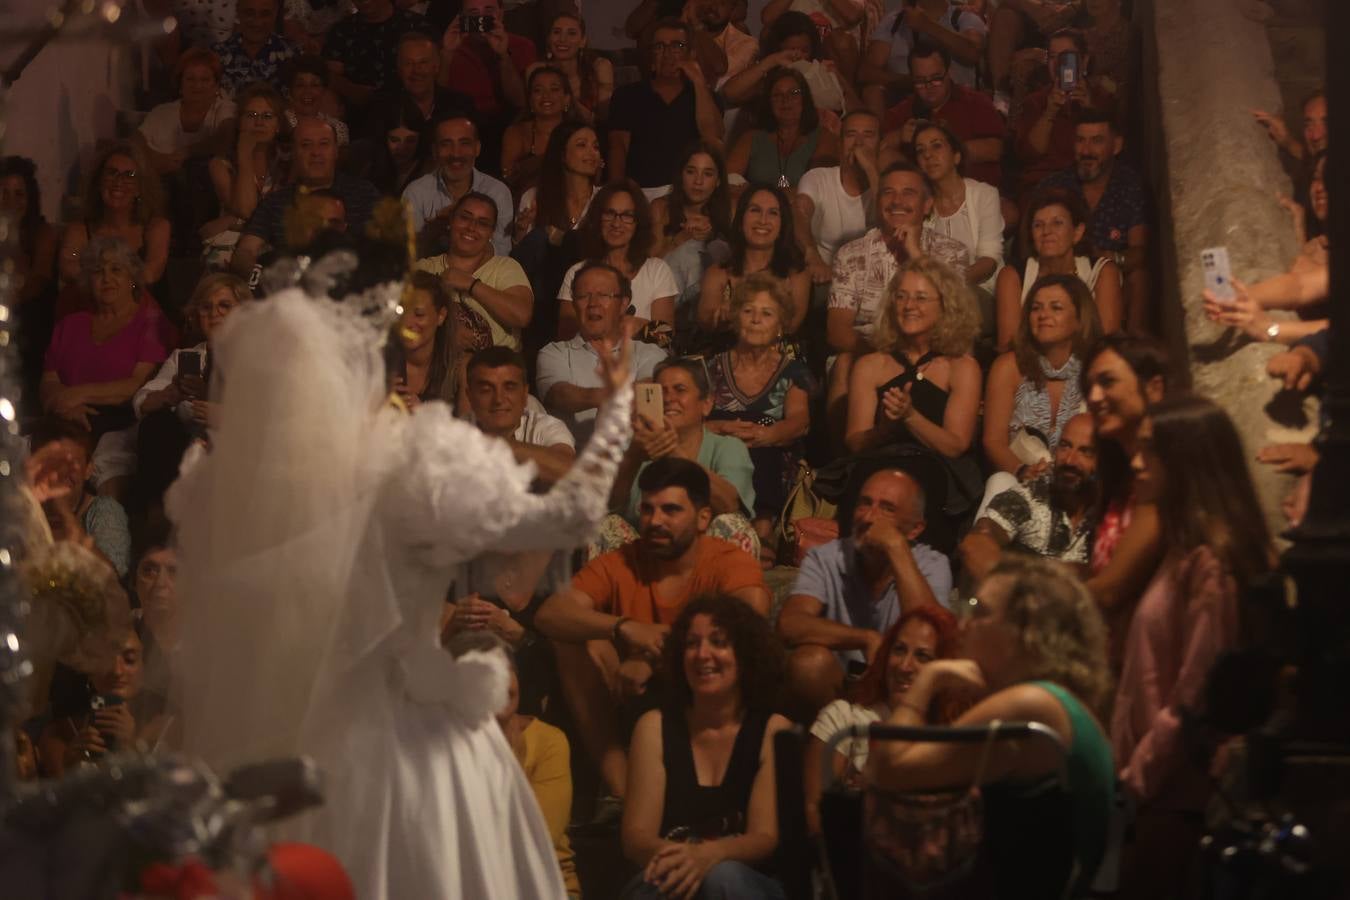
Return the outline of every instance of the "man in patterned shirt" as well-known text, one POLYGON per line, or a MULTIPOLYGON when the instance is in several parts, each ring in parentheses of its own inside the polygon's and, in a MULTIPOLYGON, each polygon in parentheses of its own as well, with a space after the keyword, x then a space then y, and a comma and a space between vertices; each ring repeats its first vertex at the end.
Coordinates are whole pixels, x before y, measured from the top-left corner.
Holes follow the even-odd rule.
POLYGON ((925 222, 934 205, 932 186, 925 175, 913 164, 903 161, 892 164, 880 176, 876 200, 876 227, 838 249, 835 256, 827 317, 827 343, 837 355, 829 377, 828 406, 834 433, 843 435, 845 398, 853 360, 872 351, 871 338, 876 321, 880 318, 888 288, 901 263, 911 258, 929 257, 953 268, 963 282, 972 258, 964 245, 925 226, 925 222))
POLYGON ((222 62, 221 88, 230 98, 250 83, 266 80, 279 90, 283 87, 282 70, 285 63, 298 53, 297 49, 274 30, 277 20, 277 0, 238 0, 236 29, 232 35, 212 48, 222 62))
POLYGON ((437 37, 426 20, 415 12, 396 8, 393 0, 354 0, 355 12, 335 25, 328 33, 322 53, 332 74, 331 87, 348 104, 348 120, 357 121, 376 91, 384 87, 395 84, 397 65, 396 57, 399 41, 407 32, 418 31, 437 37))
POLYGON ((985 511, 961 543, 959 549, 964 564, 973 581, 979 581, 994 567, 1003 552, 1008 548, 1084 567, 1089 560, 1096 494, 1097 447, 1091 416, 1083 413, 1074 416, 1066 423, 1055 451, 1055 461, 1048 477, 1036 477, 1025 483, 1017 482, 991 499, 985 511))

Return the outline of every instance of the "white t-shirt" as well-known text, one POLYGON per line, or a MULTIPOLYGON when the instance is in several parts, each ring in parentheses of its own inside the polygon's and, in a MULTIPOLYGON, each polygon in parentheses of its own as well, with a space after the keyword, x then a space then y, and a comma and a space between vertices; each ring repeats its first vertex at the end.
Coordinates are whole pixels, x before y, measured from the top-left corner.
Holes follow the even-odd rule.
POLYGON ((160 104, 147 113, 139 128, 150 149, 158 153, 166 154, 188 149, 198 142, 214 135, 224 123, 235 117, 236 107, 234 101, 219 95, 208 112, 200 128, 192 133, 184 131, 181 120, 181 100, 160 104))
POLYGON ((864 196, 851 197, 843 187, 839 166, 812 168, 801 177, 797 189, 799 193, 810 198, 814 206, 811 224, 811 231, 822 259, 828 264, 832 264, 835 253, 840 246, 862 236, 867 230, 864 196))
MULTIPOLYGON (((530 187, 521 195, 517 209, 517 217, 521 216, 525 211, 535 207, 537 203, 537 189, 534 187, 530 187)), ((590 200, 587 205, 578 218, 576 225, 573 226, 573 230, 579 227, 584 220, 586 214, 589 210, 590 206, 590 200)), ((600 190, 598 185, 593 190, 591 199, 593 200, 595 195, 600 190)))
POLYGON ((527 406, 524 412, 520 423, 514 433, 515 440, 533 446, 548 447, 562 443, 575 450, 575 443, 572 433, 564 422, 542 411, 537 411, 527 406))
MULTIPOLYGON (((631 315, 650 321, 653 301, 661 298, 677 296, 680 292, 672 271, 667 263, 659 257, 649 257, 631 281, 632 293, 631 315)), ((575 263, 566 273, 559 288, 558 301, 565 302, 572 300, 572 281, 575 274, 586 261, 575 263)))

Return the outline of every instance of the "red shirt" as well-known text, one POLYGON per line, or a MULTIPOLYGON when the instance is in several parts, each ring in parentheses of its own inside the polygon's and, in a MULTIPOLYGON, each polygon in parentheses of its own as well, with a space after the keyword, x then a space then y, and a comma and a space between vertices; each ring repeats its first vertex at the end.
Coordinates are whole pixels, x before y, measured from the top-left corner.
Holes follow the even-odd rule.
MULTIPOLYGON (((1047 177, 1061 170, 1072 167, 1075 163, 1076 128, 1074 118, 1079 108, 1077 103, 1067 103, 1060 108, 1052 125, 1051 136, 1047 152, 1039 155, 1029 144, 1029 134, 1047 108, 1051 87, 1047 86, 1027 96, 1023 103, 1016 127, 1015 153, 1022 164, 1020 194, 1026 194, 1047 177)), ((1093 86, 1089 86, 1094 108, 1113 110, 1113 96, 1093 86)))
MULTIPOLYGON (((1004 139, 1007 127, 1002 116, 993 105, 992 99, 980 92, 954 83, 948 99, 940 108, 928 112, 924 118, 945 126, 964 142, 988 138, 1004 139)), ((887 111, 883 124, 883 132, 901 129, 914 115, 914 96, 910 96, 887 111)), ((965 173, 968 177, 997 186, 1001 184, 1001 164, 997 161, 965 165, 965 173)))
MULTIPOLYGON (((466 36, 450 61, 441 73, 440 83, 468 96, 479 114, 491 116, 505 112, 509 109, 498 89, 499 75, 499 63, 495 53, 479 39, 466 36)), ((536 60, 537 56, 533 41, 508 33, 508 54, 523 80, 526 68, 536 60)))

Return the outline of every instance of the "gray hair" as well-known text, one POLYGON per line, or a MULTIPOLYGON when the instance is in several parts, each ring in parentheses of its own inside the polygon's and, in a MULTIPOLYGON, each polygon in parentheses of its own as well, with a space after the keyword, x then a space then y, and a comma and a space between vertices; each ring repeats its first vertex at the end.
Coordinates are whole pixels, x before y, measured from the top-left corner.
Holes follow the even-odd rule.
POLYGON ((81 251, 80 260, 81 281, 87 290, 92 290, 92 280, 106 257, 110 256, 128 272, 134 286, 142 283, 144 271, 144 262, 137 252, 120 236, 98 236, 91 239, 81 251))

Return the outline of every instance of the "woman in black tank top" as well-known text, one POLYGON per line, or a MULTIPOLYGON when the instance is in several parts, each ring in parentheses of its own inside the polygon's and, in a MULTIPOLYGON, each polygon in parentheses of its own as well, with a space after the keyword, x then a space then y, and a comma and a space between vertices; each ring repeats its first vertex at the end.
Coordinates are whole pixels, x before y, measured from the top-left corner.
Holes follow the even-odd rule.
POLYGON ((784 670, 783 657, 766 620, 737 598, 723 594, 695 598, 680 614, 666 639, 663 656, 672 695, 663 707, 646 713, 637 724, 632 741, 622 831, 624 854, 644 870, 624 889, 624 898, 658 898, 697 889, 693 896, 735 896, 739 898, 783 898, 783 888, 763 870, 777 846, 777 833, 771 737, 790 723, 772 711, 784 670))

